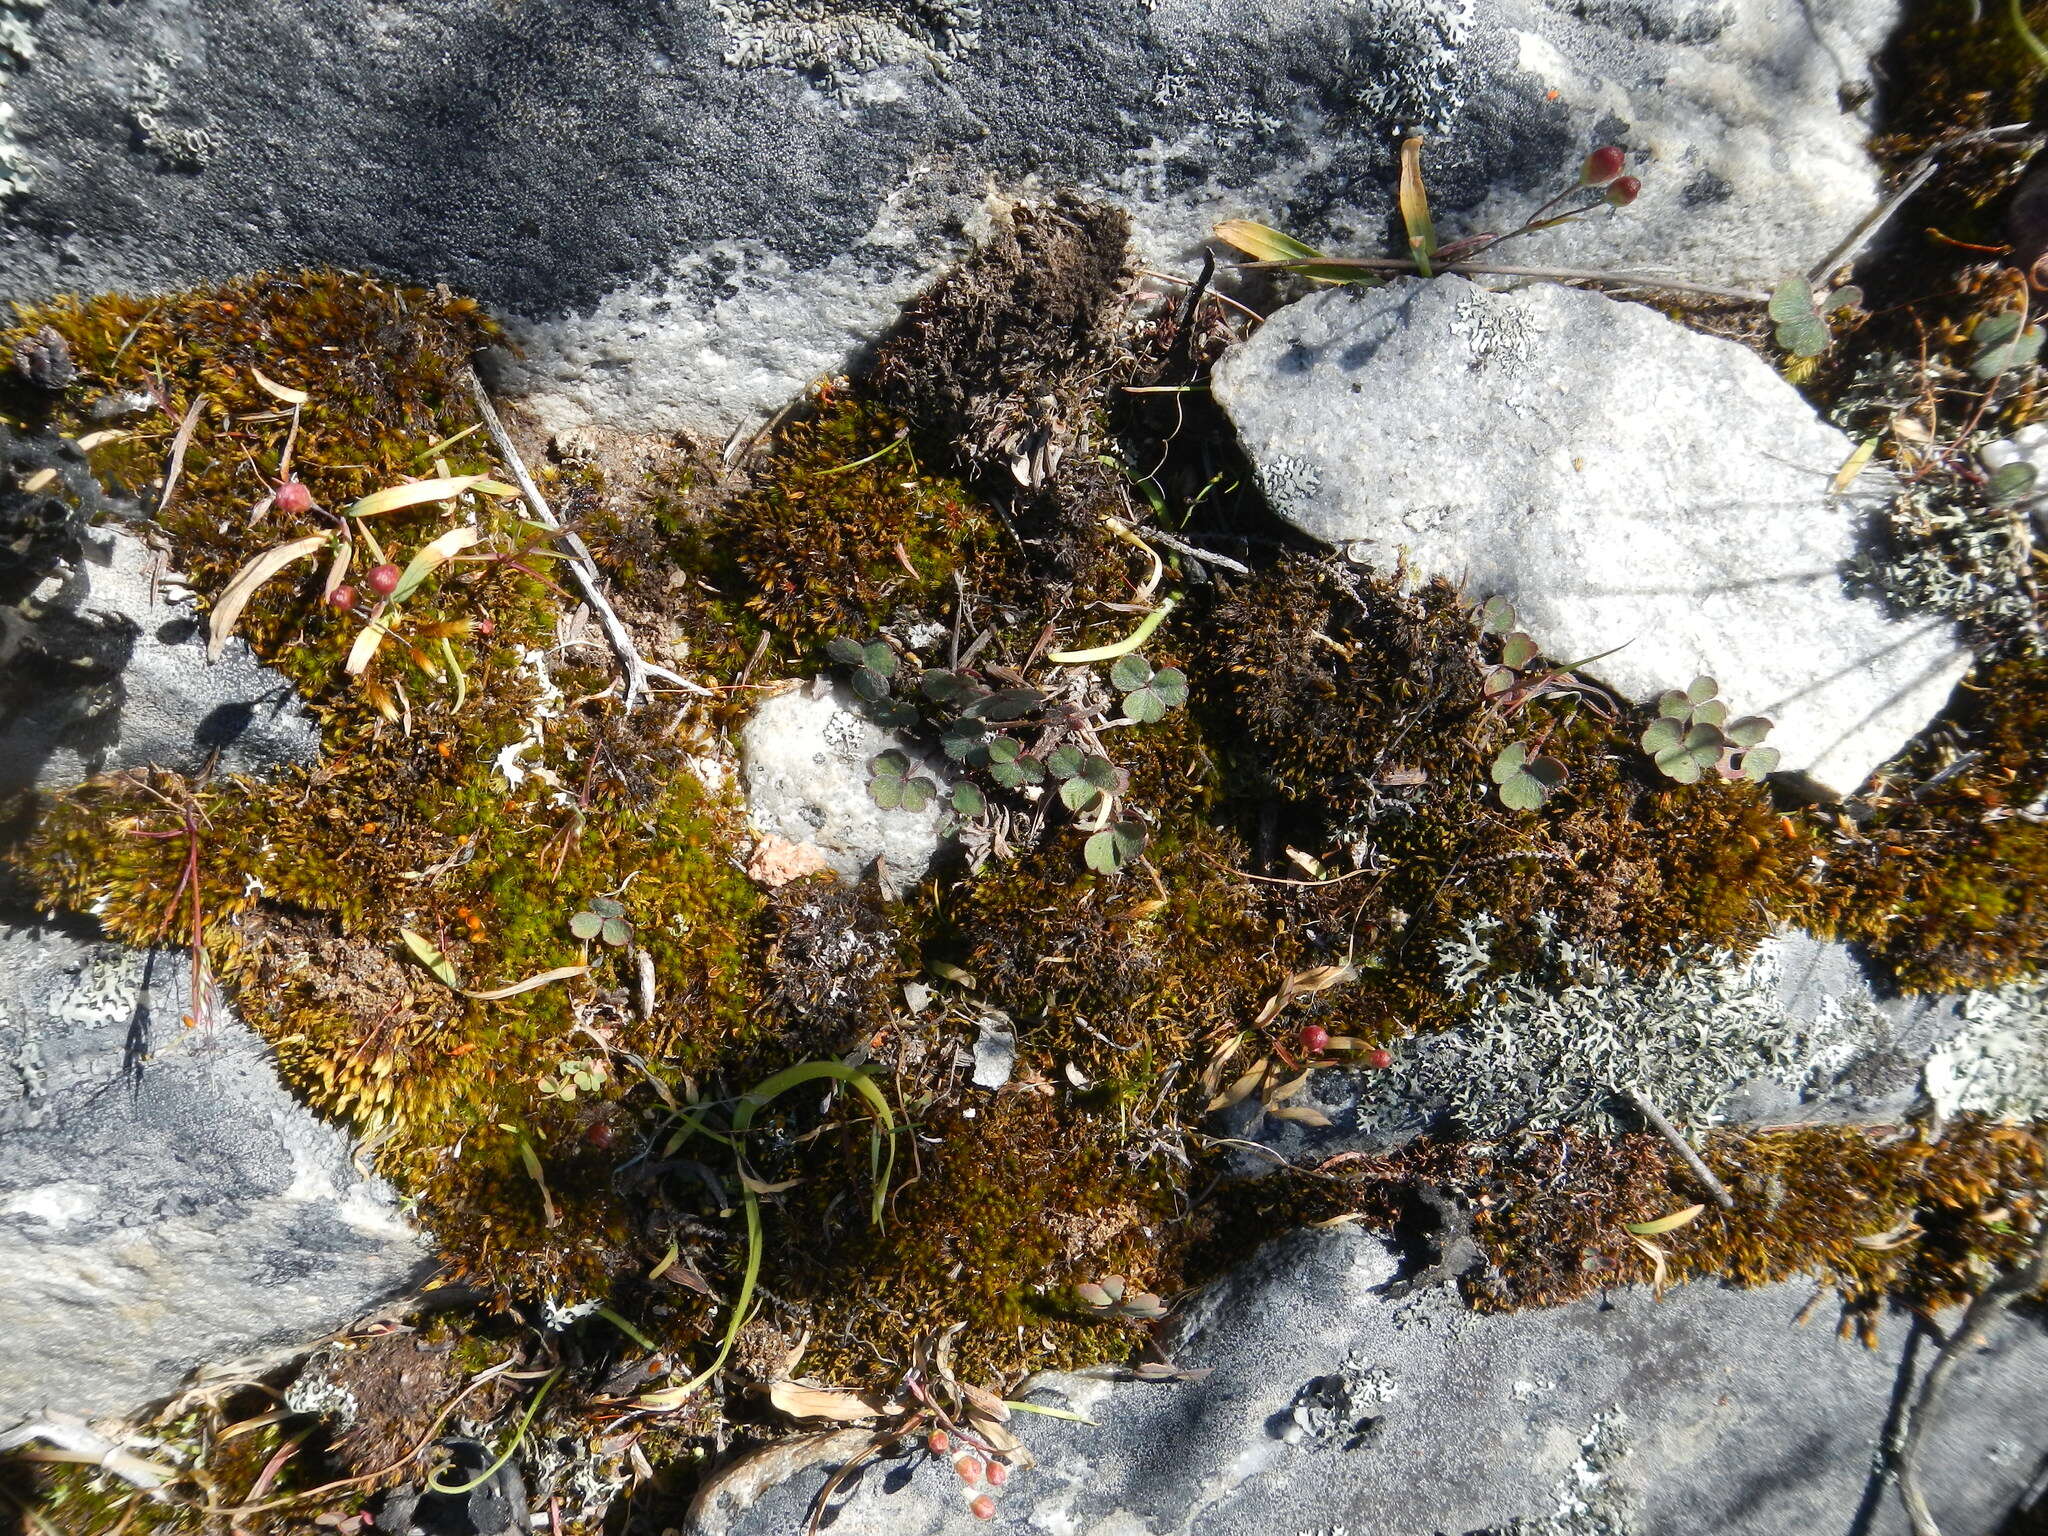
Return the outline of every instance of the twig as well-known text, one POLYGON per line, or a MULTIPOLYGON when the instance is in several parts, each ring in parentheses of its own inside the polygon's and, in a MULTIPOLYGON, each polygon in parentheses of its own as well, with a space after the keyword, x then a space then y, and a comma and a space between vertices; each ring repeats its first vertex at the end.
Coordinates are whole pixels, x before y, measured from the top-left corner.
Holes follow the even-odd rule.
POLYGON ((1631 1087, 1622 1091, 1645 1120, 1679 1155, 1699 1182, 1709 1191, 1718 1205, 1724 1209, 1734 1209, 1734 1201, 1724 1186, 1658 1108, 1638 1089, 1631 1087))
POLYGON ((1967 144, 1992 141, 2028 131, 2032 124, 2020 123, 1974 131, 1938 144, 1929 150, 1915 163, 1898 189, 1856 224, 1836 247, 1806 274, 1809 287, 1818 287, 1832 273, 1859 253, 1907 200, 1919 191, 1941 168, 1941 157, 1967 144))
POLYGON ((1988 1283, 1972 1300, 1924 1379, 1908 1416, 1895 1459, 1900 1494, 1915 1536, 1942 1536, 1918 1482, 1918 1453, 1950 1378, 1962 1359, 1979 1345, 1990 1328, 2012 1304, 2048 1284, 2048 1220, 2044 1220, 2034 1238, 2031 1253, 2021 1265, 1988 1283))
POLYGON ((506 462, 535 520, 553 532, 569 554, 569 563, 583 597, 598 618, 625 676, 624 708, 629 715, 652 677, 658 677, 706 698, 714 692, 640 656, 629 633, 604 594, 594 559, 578 534, 563 528, 534 482, 505 429, 474 367, 467 370, 471 393, 486 427, 506 462))
POLYGON ((1220 567, 1244 575, 1252 574, 1249 567, 1231 558, 1222 556, 1193 546, 1173 535, 1153 526, 1149 526, 1143 529, 1143 537, 1208 564, 1220 567))
MULTIPOLYGON (((1622 287, 1662 289, 1754 303, 1768 303, 1770 294, 1754 290, 1730 288, 1650 275, 1562 268, 1505 267, 1486 264, 1455 262, 1437 268, 1439 273, 1532 278, 1564 282, 1590 282, 1622 287)), ((1416 262, 1403 258, 1364 258, 1315 258, 1318 268, 1341 267, 1370 271, 1418 272, 1416 262)), ((1257 270, 1286 270, 1301 264, 1301 260, 1242 262, 1241 267, 1257 270)))

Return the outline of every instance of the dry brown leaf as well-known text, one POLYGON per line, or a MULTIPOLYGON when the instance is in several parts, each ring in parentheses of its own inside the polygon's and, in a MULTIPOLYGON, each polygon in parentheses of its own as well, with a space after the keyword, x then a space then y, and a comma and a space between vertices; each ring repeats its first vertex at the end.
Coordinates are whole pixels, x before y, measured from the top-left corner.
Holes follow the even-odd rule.
POLYGON ((1631 1240, 1651 1258, 1654 1265, 1652 1283, 1653 1296, 1660 1299, 1669 1281, 1669 1275, 1666 1250, 1642 1237, 1631 1235, 1631 1240))
POLYGON ((306 404, 310 399, 309 392, 284 385, 268 377, 259 369, 252 366, 250 371, 255 382, 266 392, 282 402, 296 406, 306 404))
POLYGON ((216 660, 250 599, 266 581, 293 562, 311 555, 327 545, 330 536, 324 533, 307 535, 269 549, 246 564, 234 577, 215 602, 210 617, 208 660, 216 660))
POLYGON ((1269 1107, 1295 1096, 1302 1092, 1308 1084, 1311 1074, 1307 1072, 1303 1072, 1296 1076, 1271 1088, 1263 1097, 1264 1104, 1269 1107))
POLYGON ((174 437, 164 485, 157 510, 159 514, 168 507, 181 474, 185 456, 207 397, 202 394, 193 399, 181 421, 174 437))
POLYGON ((1236 1105, 1255 1091, 1270 1069, 1270 1058, 1263 1058, 1207 1104, 1208 1113, 1236 1105))
POLYGON ((1305 1105, 1285 1105, 1276 1107, 1268 1107, 1267 1112, 1270 1117, 1301 1123, 1317 1127, 1329 1127, 1332 1123, 1328 1116, 1314 1107, 1305 1105))
POLYGON ((759 838, 745 868, 747 876, 768 889, 775 889, 801 878, 828 870, 830 866, 822 850, 815 843, 795 842, 770 832, 759 838))
POLYGON ((495 1001, 529 992, 556 981, 585 974, 589 967, 584 964, 574 964, 543 972, 503 987, 481 990, 462 989, 465 996, 481 1001, 495 1001))
POLYGON ((907 1405, 874 1392, 858 1392, 821 1388, 787 1381, 769 1383, 767 1394, 771 1406, 790 1417, 798 1419, 826 1419, 844 1423, 903 1413, 907 1405))

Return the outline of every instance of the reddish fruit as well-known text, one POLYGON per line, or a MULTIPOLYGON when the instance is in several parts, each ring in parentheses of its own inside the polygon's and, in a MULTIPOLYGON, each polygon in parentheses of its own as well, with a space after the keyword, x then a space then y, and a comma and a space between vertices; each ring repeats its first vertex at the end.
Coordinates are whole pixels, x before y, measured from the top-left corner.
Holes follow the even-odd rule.
POLYGON ((993 1487, 1001 1487, 1008 1481, 1009 1470, 1006 1464, 991 1460, 987 1465, 986 1470, 987 1481, 993 1487))
POLYGON ((495 624, 492 619, 485 617, 475 621, 473 627, 475 633, 488 637, 494 634, 495 624))
POLYGON ((1311 1055, 1319 1054, 1328 1048, 1330 1037, 1328 1031, 1320 1026, 1310 1025, 1300 1029, 1298 1040, 1303 1051, 1311 1055))
POLYGON ((982 1480, 984 1468, 982 1462, 974 1456, 964 1454, 955 1459, 954 1466, 957 1474, 965 1485, 971 1487, 978 1485, 982 1480))
POLYGON ((603 1149, 611 1147, 615 1139, 615 1132, 610 1124, 603 1122, 596 1122, 585 1131, 585 1138, 588 1143, 598 1148, 603 1149))
POLYGON ((992 1520, 996 1515, 996 1501, 986 1493, 974 1498, 969 1507, 975 1518, 982 1520, 992 1520))
POLYGON ((1608 203, 1616 207, 1625 207, 1637 199, 1642 185, 1637 177, 1624 176, 1611 183, 1606 189, 1605 196, 1608 203))
POLYGON ((1367 1056, 1371 1068, 1383 1070, 1391 1066, 1393 1059, 1391 1052, 1384 1048, 1376 1048, 1367 1056))
POLYGON ((275 491, 273 499, 276 509, 287 515, 301 515, 313 506, 313 497, 308 487, 298 479, 294 478, 282 482, 275 491))
POLYGON ((373 566, 365 575, 366 584, 379 596, 388 597, 395 591, 401 578, 401 570, 395 565, 386 563, 373 566))
POLYGON ((1596 149, 1587 156, 1582 166, 1581 185, 1590 187, 1607 185, 1621 175, 1627 163, 1623 149, 1610 145, 1596 149))
POLYGON ((926 1442, 929 1450, 933 1455, 943 1454, 949 1449, 950 1443, 949 1436, 942 1430, 933 1430, 928 1436, 926 1442))
POLYGON ((354 607, 356 599, 356 591, 351 585, 341 584, 334 588, 326 600, 333 606, 345 611, 354 607))

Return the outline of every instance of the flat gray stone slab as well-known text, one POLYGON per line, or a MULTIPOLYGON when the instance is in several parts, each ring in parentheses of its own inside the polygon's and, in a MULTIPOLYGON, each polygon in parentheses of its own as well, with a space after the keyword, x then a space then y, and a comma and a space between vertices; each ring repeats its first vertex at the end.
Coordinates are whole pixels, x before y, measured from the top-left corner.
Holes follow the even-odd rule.
POLYGON ((1942 708, 1971 659, 1945 619, 1894 620, 1877 599, 1850 594, 1842 575, 1869 520, 1873 489, 1837 496, 1829 488, 1854 446, 1746 347, 1686 330, 1644 306, 1546 283, 1495 294, 1461 278, 1325 291, 1281 310, 1217 366, 1215 384, 1278 512, 1298 527, 1381 569, 1449 577, 1476 600, 1503 594, 1550 658, 1567 663, 1609 652, 1585 670, 1640 703, 1708 673, 1734 715, 1768 715, 1784 768, 1846 795, 1942 708))
MULTIPOLYGON (((872 1463, 824 1529, 834 1536, 944 1536, 975 1531, 1102 1536, 1430 1536, 1511 1532, 1550 1536, 1901 1536, 1908 1528, 1893 1491, 1872 1485, 1872 1470, 1907 1350, 1905 1321, 1885 1319, 1876 1351, 1837 1336, 1827 1317, 1794 1325, 1813 1288, 1800 1282, 1745 1292, 1690 1284, 1657 1301, 1640 1289, 1558 1309, 1497 1316, 1472 1315, 1439 1290, 1392 1302, 1380 1292, 1397 1267, 1378 1238, 1340 1230, 1297 1234, 1268 1246, 1232 1277, 1193 1300, 1175 1329, 1175 1362, 1214 1370, 1202 1384, 1151 1385, 1052 1375, 1027 1383, 1027 1399, 1086 1413, 1095 1427, 1018 1415, 1014 1424, 1040 1465, 1011 1477, 992 1522, 975 1521, 951 1467, 920 1452, 872 1463)), ((1925 1455, 1924 1480, 1946 1536, 1992 1536, 2048 1456, 2048 1329, 2026 1314, 2008 1317, 1986 1349, 1968 1361, 1925 1455)), ((692 1536, 781 1536, 800 1529, 828 1468, 865 1441, 824 1442, 825 1461, 791 1474, 788 1453, 764 1465, 784 1479, 765 1485, 745 1467, 713 1479, 692 1536)), ((1915 1345, 1913 1366, 1924 1371, 1934 1349, 1915 1345)))
POLYGON ((1517 249, 1532 262, 1658 267, 1689 278, 1767 282, 1815 261, 1876 199, 1868 152, 1870 61, 1899 16, 1898 0, 1354 0, 915 0, 746 0, 627 6, 592 0, 509 6, 494 0, 182 0, 175 4, 52 0, 8 8, 0 75, 0 298, 171 284, 327 263, 454 285, 509 317, 525 352, 504 373, 559 425, 594 417, 644 430, 728 431, 776 409, 821 373, 841 370, 1004 198, 1073 187, 1130 209, 1146 260, 1190 270, 1193 247, 1220 218, 1255 217, 1335 250, 1383 250, 1399 136, 1425 134, 1433 201, 1450 232, 1510 228, 1606 139, 1625 144, 1646 187, 1635 209, 1536 236, 1517 249))
POLYGON ((51 1410, 90 1418, 125 1415, 174 1390, 191 1368, 294 1349, 352 1320, 429 1270, 429 1244, 401 1216, 390 1190, 353 1167, 350 1137, 315 1118, 280 1085, 263 1041, 229 1014, 188 1030, 187 957, 96 943, 68 927, 0 921, 0 1340, 0 1435, 51 1410))

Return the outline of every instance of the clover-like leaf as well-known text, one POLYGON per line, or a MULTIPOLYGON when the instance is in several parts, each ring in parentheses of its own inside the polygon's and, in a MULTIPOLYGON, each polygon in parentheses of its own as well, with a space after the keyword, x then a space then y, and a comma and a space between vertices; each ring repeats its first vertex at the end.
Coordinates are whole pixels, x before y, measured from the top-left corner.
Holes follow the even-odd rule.
POLYGON ((1723 733, 1731 744, 1739 747, 1748 748, 1756 746, 1772 730, 1773 722, 1766 717, 1749 716, 1736 719, 1723 727, 1723 733))
POLYGON ((1501 803, 1509 809, 1527 811, 1537 810, 1551 794, 1566 782, 1568 774, 1562 763, 1547 756, 1530 756, 1526 747, 1514 742, 1497 757, 1491 770, 1501 803))
POLYGON ((1133 820, 1123 820, 1089 837, 1084 845, 1084 861, 1088 868, 1102 874, 1114 873, 1142 853, 1147 838, 1143 824, 1133 820))
POLYGON ((2044 335, 2040 326, 2029 326, 2022 330, 2020 314, 2008 311, 1988 318, 1978 324, 1972 335, 1978 347, 1970 365, 1972 374, 1981 381, 1989 381, 2005 371, 2034 362, 2042 350, 2044 335))
POLYGON ((1727 707, 1723 701, 1711 698, 1705 702, 1696 705, 1691 712, 1691 717, 1695 722, 1719 726, 1727 719, 1727 707))
POLYGON ((1816 311, 1810 286, 1802 277, 1787 277, 1776 286, 1769 301, 1768 315, 1775 322, 1782 323, 1795 321, 1816 311))
POLYGON ((1683 718, 1664 715, 1651 722, 1639 738, 1642 749, 1653 757, 1660 753, 1678 746, 1682 742, 1686 728, 1683 718))
POLYGON ((1028 783, 1037 783, 1043 780, 1046 771, 1036 759, 1022 755, 1021 744, 1007 736, 996 736, 989 741, 986 751, 990 775, 1003 787, 1016 788, 1028 783))
POLYGON ((955 672, 937 668, 925 670, 919 681, 920 689, 929 700, 948 707, 963 707, 974 699, 981 690, 955 672))
POLYGON ((1718 683, 1713 677, 1702 674, 1696 677, 1687 688, 1686 695, 1690 703, 1696 707, 1713 699, 1718 692, 1718 683))
POLYGON ((1055 779, 1065 781, 1080 773, 1087 756, 1079 747, 1071 743, 1064 743, 1054 749, 1045 759, 1045 766, 1055 779))
POLYGON ((581 941, 588 942, 598 937, 603 929, 604 919, 592 910, 582 910, 577 912, 570 918, 569 926, 573 936, 581 941))
POLYGON ((975 761, 985 752, 989 737, 989 730, 979 719, 963 718, 949 724, 941 734, 941 743, 946 755, 954 761, 965 762, 975 761))
POLYGON ((1070 811, 1080 814, 1094 807, 1103 794, 1114 791, 1118 787, 1119 776, 1115 766, 1107 759, 1093 754, 1082 757, 1073 774, 1061 781, 1060 798, 1070 811))
POLYGON ((1495 595, 1487 598, 1481 605, 1479 616, 1482 633, 1490 635, 1502 635, 1514 630, 1518 622, 1517 614, 1511 602, 1504 597, 1495 595))
POLYGON ((1169 668, 1154 674, 1146 685, 1127 695, 1124 701, 1124 708, 1131 719, 1145 724, 1156 723, 1172 709, 1185 703, 1188 692, 1185 675, 1178 670, 1169 668))
POLYGON ((607 919, 623 918, 626 909, 623 904, 614 898, 606 897, 594 897, 587 904, 590 910, 596 913, 600 918, 607 919))
POLYGON ((1513 688, 1520 680, 1517 673, 1511 668, 1504 666, 1498 666, 1489 670, 1484 676, 1482 684, 1483 693, 1489 696, 1504 693, 1513 688))
POLYGON ((863 666, 854 670, 850 678, 850 684, 854 693, 861 699, 874 704, 888 697, 890 686, 887 676, 873 668, 863 666))
POLYGON ((963 713, 971 717, 994 721, 1013 721, 1035 712, 1043 706, 1044 696, 1040 690, 1028 688, 1014 688, 995 691, 979 698, 967 705, 963 713))
POLYGON ((1987 498, 1995 505, 2003 505, 2024 499, 2034 488, 2038 474, 2035 465, 2017 461, 2000 466, 1990 475, 1986 483, 1987 498))
POLYGON ((1660 717, 1683 721, 1689 717, 1692 709, 1692 702, 1682 690, 1670 690, 1660 695, 1657 706, 1660 717))
POLYGON ((952 809, 962 817, 970 819, 981 816, 987 809, 986 799, 975 785, 962 781, 953 786, 949 799, 952 809))
POLYGON ((1153 670, 1148 660, 1140 654, 1132 653, 1118 658, 1110 670, 1110 681, 1119 692, 1129 694, 1146 686, 1153 676, 1153 670))
POLYGON ((615 916, 604 918, 599 934, 603 942, 613 947, 624 947, 629 941, 631 933, 630 926, 620 917, 615 916))
POLYGON ((836 637, 827 642, 826 651, 828 658, 838 664, 853 667, 865 666, 866 658, 865 648, 861 643, 846 637, 836 637))
POLYGON ((1540 655, 1540 649, 1532 637, 1525 633, 1517 632, 1506 635, 1502 647, 1502 663, 1508 667, 1518 671, 1528 668, 1540 655))
POLYGON ((1744 778, 1760 781, 1778 769, 1781 758, 1780 750, 1774 747, 1760 746, 1744 752, 1741 757, 1738 770, 1744 778))

